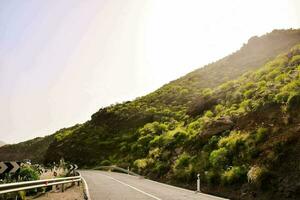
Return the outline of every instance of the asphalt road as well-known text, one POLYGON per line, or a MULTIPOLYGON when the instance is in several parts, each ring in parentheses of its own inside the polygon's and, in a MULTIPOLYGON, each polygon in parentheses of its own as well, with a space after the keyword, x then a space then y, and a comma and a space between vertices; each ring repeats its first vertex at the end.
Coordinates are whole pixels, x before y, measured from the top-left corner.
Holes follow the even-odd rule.
POLYGON ((152 199, 161 200, 223 200, 223 198, 216 197, 208 195, 201 193, 194 193, 196 192, 164 184, 138 177, 120 173, 91 170, 85 171, 81 170, 80 172, 84 179, 86 180, 90 194, 92 200, 154 200, 152 199))

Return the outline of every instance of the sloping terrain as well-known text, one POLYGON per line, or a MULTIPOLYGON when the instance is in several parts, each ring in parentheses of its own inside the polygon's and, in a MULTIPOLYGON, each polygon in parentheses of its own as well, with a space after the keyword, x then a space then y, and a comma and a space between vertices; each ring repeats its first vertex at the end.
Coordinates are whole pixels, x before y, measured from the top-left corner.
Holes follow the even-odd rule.
POLYGON ((229 197, 233 199, 298 199, 300 192, 300 186, 298 182, 300 174, 299 163, 294 161, 299 159, 299 140, 300 122, 299 118, 300 86, 299 72, 300 56, 299 46, 292 47, 300 42, 300 30, 276 30, 261 37, 253 37, 238 51, 214 63, 210 64, 166 85, 154 92, 140 98, 101 109, 92 115, 91 119, 84 124, 61 130, 53 135, 14 145, 6 145, 0 149, 0 159, 18 159, 29 158, 40 162, 42 160, 46 163, 57 161, 61 158, 78 164, 82 167, 115 164, 125 167, 129 166, 134 170, 151 178, 186 187, 194 187, 196 174, 200 172, 204 191, 229 197))
POLYGON ((2 146, 0 150, 0 160, 3 161, 21 161, 25 159, 27 159, 31 160, 35 163, 43 163, 44 161, 45 156, 46 152, 48 149, 49 145, 53 142, 55 137, 58 139, 62 139, 63 138, 62 133, 65 137, 66 136, 72 131, 81 125, 76 125, 67 129, 62 129, 51 135, 43 137, 38 137, 31 140, 30 140, 16 144, 11 144, 2 146))
POLYGON ((4 145, 6 144, 2 141, 0 141, 0 147, 4 145))

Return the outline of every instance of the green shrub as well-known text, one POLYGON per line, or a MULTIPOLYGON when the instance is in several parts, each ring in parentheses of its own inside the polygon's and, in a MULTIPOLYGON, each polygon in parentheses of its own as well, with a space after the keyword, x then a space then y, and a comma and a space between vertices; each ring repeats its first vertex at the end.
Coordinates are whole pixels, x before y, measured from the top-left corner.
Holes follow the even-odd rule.
POLYGON ((181 154, 175 162, 174 168, 176 169, 183 168, 188 166, 190 160, 190 156, 186 153, 182 153, 184 154, 181 154))
POLYGON ((296 55, 294 56, 293 56, 290 62, 290 64, 295 65, 300 64, 300 55, 296 55))
POLYGON ((215 106, 215 111, 216 113, 220 113, 225 110, 225 107, 223 105, 219 104, 215 106))
POLYGON ((174 178, 183 182, 189 182, 193 177, 194 179, 194 174, 195 174, 193 170, 193 166, 191 162, 191 159, 189 155, 185 153, 183 153, 175 162, 174 166, 173 167, 174 178))
POLYGON ((289 97, 289 92, 287 91, 282 91, 276 95, 274 101, 275 99, 275 102, 283 104, 283 103, 287 102, 287 101, 289 97))
POLYGON ((226 148, 222 147, 222 148, 215 150, 210 153, 209 160, 212 166, 215 168, 221 169, 225 167, 228 163, 228 157, 227 159, 228 154, 228 150, 226 148))
POLYGON ((236 166, 234 166, 230 168, 223 172, 221 176, 221 180, 223 184, 231 184, 241 182, 245 179, 247 171, 246 171, 244 167, 236 166))
POLYGON ((148 146, 149 142, 153 139, 153 136, 149 134, 141 136, 138 140, 138 143, 144 146, 148 146))
POLYGON ((219 183, 220 181, 220 175, 215 171, 206 171, 205 174, 205 178, 206 182, 210 185, 215 185, 219 183))
POLYGON ((266 128, 260 127, 259 129, 258 127, 255 137, 256 142, 261 142, 265 141, 265 140, 267 137, 267 133, 268 129, 266 128))
POLYGON ((203 150, 207 152, 211 152, 212 150, 217 148, 218 147, 218 143, 220 139, 220 138, 219 136, 215 136, 215 135, 211 137, 205 145, 204 144, 203 150))
POLYGON ((291 95, 290 96, 287 101, 287 110, 290 111, 294 108, 297 107, 299 107, 300 103, 300 93, 295 93, 291 95))
POLYGON ((173 134, 174 142, 174 143, 178 145, 179 144, 180 144, 185 141, 185 140, 187 137, 187 133, 185 131, 181 130, 175 130, 173 134))
POLYGON ((214 115, 212 111, 209 110, 205 112, 204 116, 208 118, 212 118, 214 115))
POLYGON ((142 135, 149 135, 147 134, 154 135, 159 135, 163 133, 167 130, 167 126, 166 125, 155 121, 156 122, 150 123, 145 124, 143 128, 142 128, 137 131, 142 135))
POLYGON ((245 97, 245 98, 249 99, 250 98, 254 95, 255 91, 256 90, 251 89, 250 90, 246 90, 243 94, 245 97))
POLYGON ((202 94, 204 97, 208 97, 212 95, 213 91, 209 88, 206 88, 202 90, 202 94))
POLYGON ((104 161, 101 161, 100 165, 103 166, 107 166, 111 165, 111 161, 107 160, 102 160, 104 161))
POLYGON ((152 167, 152 172, 156 174, 156 176, 160 177, 161 176, 166 173, 167 173, 167 172, 169 169, 168 163, 163 162, 159 161, 155 162, 153 169, 152 167))
POLYGON ((248 99, 243 101, 240 103, 240 108, 241 112, 247 112, 251 111, 251 101, 252 100, 248 99))
POLYGON ((29 181, 38 180, 39 178, 39 173, 29 166, 24 166, 26 167, 22 167, 20 170, 19 175, 21 179, 21 180, 25 181, 29 181))
POLYGON ((134 162, 134 165, 140 170, 142 170, 146 168, 149 164, 153 164, 154 162, 154 160, 153 159, 149 159, 145 158, 143 159, 139 159, 134 162))
POLYGON ((150 142, 150 146, 163 146, 163 136, 161 135, 159 136, 155 136, 150 142))
POLYGON ((161 149, 159 148, 155 148, 151 150, 150 150, 148 155, 152 158, 155 159, 159 158, 159 157, 161 153, 161 149))
POLYGON ((218 143, 218 146, 221 147, 225 147, 232 152, 234 152, 238 153, 238 152, 240 149, 245 143, 245 142, 249 136, 249 133, 243 133, 240 131, 232 131, 229 136, 221 138, 218 143))

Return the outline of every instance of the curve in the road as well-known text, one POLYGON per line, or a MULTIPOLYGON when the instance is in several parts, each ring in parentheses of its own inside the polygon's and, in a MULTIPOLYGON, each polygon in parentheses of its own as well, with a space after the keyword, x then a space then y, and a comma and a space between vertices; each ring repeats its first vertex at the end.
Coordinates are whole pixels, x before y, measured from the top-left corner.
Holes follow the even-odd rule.
POLYGON ((224 200, 224 198, 217 197, 200 193, 196 193, 192 191, 160 183, 146 179, 142 179, 137 177, 125 174, 112 172, 107 172, 92 170, 85 171, 80 171, 81 174, 85 179, 89 187, 91 198, 93 200, 154 200, 152 199, 161 200, 224 200))

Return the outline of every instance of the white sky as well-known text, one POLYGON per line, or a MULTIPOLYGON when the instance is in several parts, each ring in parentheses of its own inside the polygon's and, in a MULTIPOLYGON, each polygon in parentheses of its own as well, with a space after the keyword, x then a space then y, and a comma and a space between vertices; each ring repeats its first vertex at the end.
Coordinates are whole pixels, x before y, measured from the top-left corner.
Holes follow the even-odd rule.
POLYGON ((17 0, 0 0, 0 139, 11 144, 38 136, 50 134, 61 128, 84 122, 101 107, 131 99, 151 92, 164 84, 206 64, 221 58, 238 49, 252 36, 261 35, 274 29, 289 28, 300 28, 300 1, 294 0, 263 0, 236 1, 212 0, 208 1, 190 0, 101 0, 94 1, 76 0, 50 0, 46 1, 32 0, 25 1, 17 0))

